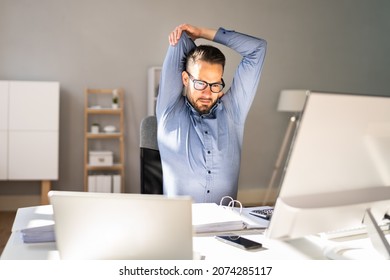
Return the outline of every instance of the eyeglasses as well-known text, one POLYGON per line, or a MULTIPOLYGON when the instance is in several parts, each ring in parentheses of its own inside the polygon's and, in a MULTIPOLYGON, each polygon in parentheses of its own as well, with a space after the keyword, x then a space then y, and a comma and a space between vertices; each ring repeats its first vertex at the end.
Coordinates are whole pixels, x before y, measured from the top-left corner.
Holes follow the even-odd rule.
POLYGON ((216 93, 218 93, 222 91, 225 86, 224 80, 221 78, 222 83, 208 83, 202 80, 198 80, 193 77, 187 70, 186 72, 189 76, 190 79, 193 83, 194 89, 199 90, 203 90, 207 88, 209 85, 211 92, 216 93))

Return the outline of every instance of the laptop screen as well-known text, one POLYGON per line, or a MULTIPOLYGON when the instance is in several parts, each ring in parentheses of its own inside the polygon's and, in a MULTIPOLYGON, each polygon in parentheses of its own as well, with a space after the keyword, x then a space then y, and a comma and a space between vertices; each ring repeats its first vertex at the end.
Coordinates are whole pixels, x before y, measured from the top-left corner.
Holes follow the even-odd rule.
POLYGON ((53 206, 56 240, 61 259, 189 259, 193 258, 192 239, 193 233, 191 208, 192 200, 188 197, 169 198, 159 195, 126 194, 78 192, 52 191, 49 194, 50 201, 53 206))

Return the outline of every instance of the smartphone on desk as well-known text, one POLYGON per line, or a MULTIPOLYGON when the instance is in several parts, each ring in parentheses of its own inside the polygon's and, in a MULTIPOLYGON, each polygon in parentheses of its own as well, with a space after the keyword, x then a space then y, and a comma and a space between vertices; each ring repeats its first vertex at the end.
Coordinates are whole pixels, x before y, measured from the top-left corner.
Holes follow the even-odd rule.
POLYGON ((217 239, 223 242, 234 246, 242 249, 249 250, 253 250, 262 248, 262 244, 236 235, 226 235, 222 236, 216 236, 216 240, 217 239))

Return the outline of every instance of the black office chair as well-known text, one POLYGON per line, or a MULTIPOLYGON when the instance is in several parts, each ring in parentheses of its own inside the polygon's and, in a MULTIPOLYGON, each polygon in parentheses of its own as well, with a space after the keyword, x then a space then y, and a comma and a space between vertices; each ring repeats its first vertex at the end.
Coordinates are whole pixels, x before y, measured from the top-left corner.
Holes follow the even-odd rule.
POLYGON ((157 142, 157 120, 155 116, 146 116, 142 121, 140 127, 140 160, 141 182, 141 194, 163 194, 162 172, 161 161, 160 155, 157 142))

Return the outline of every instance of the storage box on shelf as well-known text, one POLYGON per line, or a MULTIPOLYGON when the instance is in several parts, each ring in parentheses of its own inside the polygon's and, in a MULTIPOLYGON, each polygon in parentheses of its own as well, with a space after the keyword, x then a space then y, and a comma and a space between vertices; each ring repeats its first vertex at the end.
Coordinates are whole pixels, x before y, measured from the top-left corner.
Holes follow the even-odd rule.
POLYGON ((93 89, 87 88, 85 91, 85 117, 84 124, 85 128, 84 147, 84 191, 109 192, 124 192, 125 176, 124 136, 124 93, 123 89, 93 89))
POLYGON ((113 152, 111 151, 89 151, 89 165, 92 166, 112 166, 113 164, 113 152))

